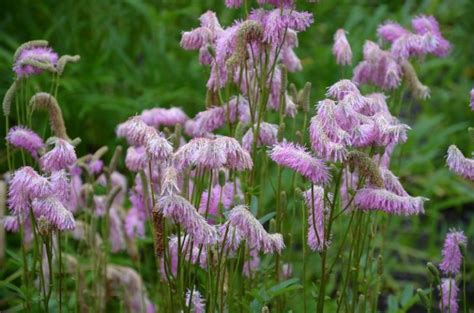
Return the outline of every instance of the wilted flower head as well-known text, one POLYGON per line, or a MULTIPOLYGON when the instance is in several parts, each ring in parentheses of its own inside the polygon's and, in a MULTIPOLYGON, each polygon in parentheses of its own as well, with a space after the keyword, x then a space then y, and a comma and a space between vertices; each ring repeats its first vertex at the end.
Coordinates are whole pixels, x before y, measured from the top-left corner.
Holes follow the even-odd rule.
POLYGON ((442 310, 442 313, 458 313, 458 297, 459 289, 455 280, 450 278, 443 278, 440 287, 441 298, 439 306, 440 310, 442 310))
POLYGON ((38 154, 39 150, 44 147, 44 143, 42 139, 37 134, 26 127, 22 126, 16 126, 11 128, 8 133, 6 137, 7 142, 11 145, 17 148, 21 148, 26 150, 35 158, 38 154))
POLYGON ((342 65, 350 65, 352 61, 352 51, 349 43, 347 40, 344 29, 338 29, 334 36, 334 43, 332 51, 336 59, 337 64, 342 65))
POLYGON ((447 275, 451 274, 455 275, 460 272, 461 265, 463 257, 459 246, 467 247, 467 239, 462 231, 450 230, 445 239, 444 245, 442 253, 443 257, 443 261, 440 265, 441 270, 447 275))
POLYGON ((217 233, 215 229, 207 223, 205 219, 197 211, 186 199, 178 195, 173 194, 162 196, 158 201, 157 206, 164 216, 171 219, 175 222, 181 224, 193 239, 195 243, 209 245, 216 243, 217 239, 217 233))
POLYGON ((474 182, 474 159, 470 158, 466 158, 462 153, 455 145, 451 145, 448 150, 447 160, 447 164, 450 170, 459 175, 474 182))
POLYGON ((424 213, 423 203, 428 199, 421 197, 401 196, 384 189, 364 188, 357 191, 354 201, 359 208, 365 210, 380 210, 390 214, 401 215, 411 215, 424 213))
POLYGON ((17 51, 14 62, 13 69, 17 76, 22 77, 28 77, 28 76, 42 73, 44 71, 44 67, 54 68, 58 60, 58 55, 52 49, 47 46, 47 42, 38 41, 39 45, 31 45, 27 43, 24 47, 20 47, 20 51, 17 51))
POLYGON ((305 148, 293 143, 283 142, 285 143, 276 144, 269 153, 270 154, 270 158, 278 164, 292 169, 316 184, 324 184, 328 182, 330 178, 329 170, 323 161, 315 158, 308 153, 305 148))
POLYGON ((229 223, 242 233, 242 234, 250 248, 254 248, 259 251, 263 250, 266 253, 281 253, 281 252, 285 246, 283 240, 282 234, 268 234, 265 230, 262 225, 252 214, 246 206, 240 205, 233 208, 230 212, 228 218, 229 223))
POLYGON ((58 138, 54 138, 52 142, 54 143, 54 148, 42 156, 39 161, 41 166, 42 170, 46 172, 50 172, 59 171, 63 169, 66 169, 73 165, 77 160, 74 146, 64 139, 58 138))

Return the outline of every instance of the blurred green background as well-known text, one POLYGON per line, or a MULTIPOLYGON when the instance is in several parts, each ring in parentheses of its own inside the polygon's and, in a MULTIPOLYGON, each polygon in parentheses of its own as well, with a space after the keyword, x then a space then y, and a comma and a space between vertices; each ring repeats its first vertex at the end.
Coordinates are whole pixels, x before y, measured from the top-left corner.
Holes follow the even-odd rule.
MULTIPOLYGON (((14 51, 22 42, 34 39, 47 39, 59 54, 81 54, 81 63, 69 65, 62 79, 58 99, 62 107, 70 137, 81 137, 80 154, 93 151, 105 144, 112 146, 117 143, 114 132, 116 124, 148 107, 181 106, 191 117, 204 108, 205 87, 209 70, 198 63, 197 53, 182 50, 179 45, 181 32, 198 26, 198 17, 208 9, 216 10, 222 25, 230 25, 235 18, 244 17, 243 11, 224 9, 224 0, 186 1, 182 0, 160 1, 130 0, 70 0, 54 1, 2 0, 0 6, 0 92, 2 96, 13 80, 11 65, 14 51)), ((396 273, 409 273, 412 281, 415 274, 425 275, 424 266, 427 260, 439 260, 441 243, 448 227, 461 227, 474 239, 474 198, 473 185, 456 177, 447 170, 444 158, 449 145, 455 142, 468 156, 474 149, 466 131, 468 126, 474 126, 474 113, 469 110, 469 91, 474 85, 474 18, 474 0, 416 1, 345 1, 322 0, 318 4, 298 3, 298 7, 312 12, 315 16, 315 23, 307 32, 300 34, 300 45, 296 52, 303 61, 304 71, 290 75, 290 80, 300 87, 307 81, 313 82, 312 104, 324 98, 325 88, 342 77, 331 53, 332 38, 335 31, 341 27, 349 32, 348 37, 354 52, 355 65, 360 59, 363 42, 367 39, 376 40, 376 27, 388 18, 409 27, 412 16, 419 14, 432 14, 439 20, 444 35, 454 46, 449 57, 442 59, 430 57, 416 65, 421 81, 431 88, 431 100, 403 106, 401 119, 412 126, 407 143, 397 151, 393 169, 412 194, 422 195, 431 199, 426 206, 427 215, 407 221, 399 218, 392 230, 397 233, 392 249, 397 252, 397 257, 387 261, 387 266, 393 266, 393 276, 403 280, 404 276, 396 273), (400 258, 407 258, 412 262, 399 262, 400 258)), ((0 119, 1 138, 4 138, 4 120, 0 119)), ((416 287, 424 284, 424 280, 418 280, 416 287)))

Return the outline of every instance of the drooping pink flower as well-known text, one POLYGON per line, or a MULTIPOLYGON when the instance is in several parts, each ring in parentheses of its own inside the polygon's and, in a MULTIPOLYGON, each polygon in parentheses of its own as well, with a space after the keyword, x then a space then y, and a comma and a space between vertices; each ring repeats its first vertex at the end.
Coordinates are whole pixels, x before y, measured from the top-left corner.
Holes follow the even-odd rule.
POLYGON ((457 313, 459 308, 458 305, 458 297, 459 289, 455 280, 451 278, 443 278, 440 287, 441 298, 440 300, 439 307, 442 313, 457 313))
POLYGON ((118 137, 125 137, 130 145, 138 146, 141 145, 145 146, 145 140, 148 134, 149 130, 149 126, 144 122, 140 116, 133 116, 123 123, 118 126, 116 132, 118 137))
POLYGON ((394 41, 391 48, 391 52, 393 56, 399 59, 407 59, 411 57, 418 56, 424 56, 435 51, 438 45, 436 38, 432 35, 428 33, 423 35, 409 33, 404 35, 403 35, 394 41))
POLYGON ((1 219, 0 217, 0 222, 3 226, 6 231, 11 232, 18 232, 20 227, 19 218, 19 216, 9 215, 2 217, 1 219))
POLYGON ((335 34, 334 37, 334 43, 332 51, 334 55, 336 58, 336 63, 339 65, 350 65, 352 62, 352 51, 349 43, 346 37, 344 29, 338 29, 335 34))
POLYGON ((336 100, 343 100, 346 96, 351 94, 361 96, 360 92, 357 86, 351 81, 347 79, 343 79, 338 81, 329 87, 326 93, 326 96, 332 98, 336 100))
POLYGON ((412 215, 424 213, 423 203, 428 199, 422 197, 400 196, 394 193, 384 189, 366 188, 358 190, 354 199, 354 203, 362 210, 380 210, 390 214, 401 215, 412 215))
MULTIPOLYGON (((241 190, 235 190, 233 182, 225 182, 224 186, 216 185, 212 187, 211 191, 205 189, 202 193, 199 209, 199 213, 203 215, 207 215, 214 216, 218 216, 219 212, 219 205, 222 205, 222 209, 229 209, 232 205, 236 196, 242 198, 242 195, 238 193, 241 190)), ((240 187, 236 184, 238 189, 240 187)))
POLYGON ((345 144, 332 141, 324 130, 324 127, 321 122, 318 116, 314 116, 311 120, 310 125, 310 138, 312 149, 315 151, 316 155, 328 161, 341 161, 345 159, 347 154, 347 148, 345 144))
POLYGON ((455 145, 451 145, 448 150, 447 160, 447 164, 450 170, 460 176, 470 180, 474 182, 474 159, 470 158, 466 158, 462 153, 455 145))
POLYGON ((384 185, 385 189, 396 194, 396 195, 403 196, 407 196, 409 195, 405 190, 399 180, 390 170, 382 168, 380 168, 380 172, 384 182, 384 185))
POLYGON ((46 197, 52 194, 52 189, 48 180, 40 175, 32 168, 28 166, 26 166, 16 170, 9 183, 8 200, 8 205, 13 215, 28 214, 29 202, 35 198, 46 197))
POLYGON ((268 234, 262 225, 252 214, 247 207, 243 205, 240 205, 233 208, 230 212, 228 218, 229 223, 241 232, 247 243, 250 248, 254 248, 265 253, 281 253, 285 246, 282 235, 277 233, 273 234, 268 234))
POLYGON ((219 235, 219 244, 221 247, 224 246, 226 253, 227 251, 231 257, 237 252, 241 242, 244 240, 242 233, 235 227, 231 225, 229 221, 228 221, 223 224, 217 226, 218 231, 219 235))
POLYGON ((250 170, 253 166, 253 162, 251 157, 248 151, 242 148, 239 142, 233 137, 222 136, 215 139, 216 144, 224 151, 226 159, 225 166, 228 169, 239 171, 250 170))
POLYGON ((89 170, 90 170, 92 174, 98 174, 102 171, 104 164, 102 160, 91 160, 88 164, 89 170))
POLYGON ((125 248, 125 239, 124 235, 122 219, 120 217, 119 213, 116 208, 112 206, 109 211, 109 232, 108 237, 111 244, 111 252, 117 252, 125 248))
POLYGON ((11 128, 8 133, 6 137, 7 142, 14 147, 24 149, 30 153, 33 157, 37 156, 40 149, 44 147, 44 142, 36 133, 29 129, 23 126, 16 126, 11 128))
POLYGON ((66 209, 58 198, 51 196, 44 198, 37 198, 32 201, 32 206, 34 214, 38 217, 43 216, 60 230, 70 230, 74 229, 76 225, 75 220, 71 212, 66 209))
POLYGON ((171 219, 175 222, 180 224, 184 227, 188 234, 190 234, 196 244, 207 245, 211 245, 217 243, 217 233, 214 227, 208 224, 204 218, 197 211, 186 199, 178 195, 165 195, 159 199, 157 205, 159 209, 165 217, 171 219))
POLYGON ((269 154, 271 159, 278 164, 292 169, 316 184, 324 184, 330 181, 330 176, 329 169, 322 160, 315 158, 303 147, 292 143, 284 142, 273 146, 273 147, 269 154))
POLYGON ((473 112, 474 110, 474 88, 472 88, 470 92, 470 107, 473 112))
POLYGON ((244 265, 243 263, 242 273, 244 277, 251 278, 256 271, 257 271, 260 264, 260 257, 258 253, 258 250, 254 248, 249 251, 249 258, 245 260, 244 265))
POLYGON ((308 220, 308 244, 310 248, 314 251, 321 251, 325 249, 330 243, 330 242, 326 240, 325 229, 325 222, 324 211, 325 207, 324 202, 324 189, 318 186, 314 186, 305 192, 304 193, 304 199, 307 207, 309 211, 308 220))
POLYGON ((407 34, 410 32, 397 23, 390 21, 388 21, 383 24, 379 25, 378 29, 377 30, 377 35, 382 39, 391 43, 393 42, 402 36, 407 34))
MULTIPOLYGON (((277 143, 278 127, 277 125, 265 122, 261 122, 260 126, 259 135, 259 139, 256 143, 256 147, 265 146, 272 146, 277 143)), ((253 148, 254 142, 254 130, 251 126, 242 138, 242 144, 243 148, 250 152, 253 148)), ((258 127, 255 124, 254 127, 258 127)))
POLYGON ((455 275, 460 272, 461 265, 463 257, 459 246, 467 247, 467 239, 462 231, 450 230, 445 239, 442 253, 443 257, 443 261, 440 265, 440 269, 447 275, 451 274, 455 275))
POLYGON ((58 55, 50 48, 46 46, 34 46, 32 47, 28 47, 22 50, 14 61, 13 70, 17 76, 21 77, 25 77, 42 73, 44 70, 34 65, 26 64, 26 62, 31 61, 37 62, 46 65, 55 66, 58 60, 58 55))
POLYGON ((137 147, 131 146, 127 149, 126 160, 125 158, 125 163, 127 167, 130 171, 137 172, 146 168, 148 164, 147 160, 146 151, 144 147, 141 146, 137 147))
POLYGON ((238 8, 242 5, 243 1, 244 0, 225 0, 225 5, 229 8, 238 8))
POLYGON ((67 141, 63 139, 59 138, 55 138, 53 142, 55 147, 42 156, 39 161, 43 171, 48 173, 61 170, 66 169, 73 165, 77 160, 74 146, 67 141))
POLYGON ((157 128, 163 126, 171 127, 178 125, 183 125, 188 119, 187 115, 183 111, 181 108, 173 107, 168 109, 164 108, 154 108, 143 111, 140 116, 141 118, 147 125, 152 126, 157 128))
POLYGON ((71 196, 71 186, 69 176, 65 170, 60 170, 62 171, 57 171, 52 173, 50 177, 50 182, 54 195, 64 204, 68 203, 71 196))
POLYGON ((206 311, 205 306, 205 301, 204 299, 198 290, 194 289, 193 291, 189 290, 187 290, 185 299, 186 303, 185 303, 187 307, 190 307, 190 312, 197 313, 203 313, 206 311))
POLYGON ((284 46, 281 51, 281 59, 282 63, 286 68, 289 72, 294 72, 301 71, 303 67, 300 59, 295 53, 293 48, 286 46, 284 46))
POLYGON ((145 220, 146 216, 143 212, 133 206, 129 211, 125 218, 124 225, 127 236, 132 239, 138 237, 143 237, 145 233, 145 220))
POLYGON ((170 159, 172 155, 173 151, 173 147, 167 139, 163 137, 155 131, 149 133, 146 139, 146 146, 145 144, 146 151, 150 159, 158 161, 166 161, 170 159))
POLYGON ((429 34, 434 36, 436 43, 436 47, 432 53, 439 57, 443 57, 449 54, 451 47, 450 43, 443 37, 440 31, 438 21, 432 16, 420 15, 412 19, 412 26, 416 33, 420 35, 424 35, 429 34))

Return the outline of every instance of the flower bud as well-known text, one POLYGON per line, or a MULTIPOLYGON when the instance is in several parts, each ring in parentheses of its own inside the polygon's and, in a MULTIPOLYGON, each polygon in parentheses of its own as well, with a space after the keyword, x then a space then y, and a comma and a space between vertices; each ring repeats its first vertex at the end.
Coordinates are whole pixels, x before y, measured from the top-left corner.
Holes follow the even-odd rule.
POLYGON ((380 276, 382 276, 384 271, 383 258, 382 254, 381 256, 380 254, 377 259, 377 274, 380 276))
POLYGON ((437 285, 440 283, 440 275, 439 271, 436 267, 432 262, 428 262, 427 265, 428 270, 431 282, 437 285))
POLYGON ((417 290, 417 294, 420 299, 421 302, 427 309, 430 305, 429 301, 426 295, 422 289, 418 288, 417 290))

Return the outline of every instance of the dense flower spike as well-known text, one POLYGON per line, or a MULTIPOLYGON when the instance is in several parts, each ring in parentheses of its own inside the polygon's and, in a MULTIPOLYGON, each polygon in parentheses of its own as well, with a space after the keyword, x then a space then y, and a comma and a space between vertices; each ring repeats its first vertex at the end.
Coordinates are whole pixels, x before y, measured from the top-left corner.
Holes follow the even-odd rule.
MULTIPOLYGON (((278 135, 278 125, 272 124, 263 121, 260 125, 259 135, 259 139, 256 144, 256 147, 265 146, 272 146, 277 143, 278 135)), ((242 147, 248 151, 252 151, 254 143, 254 129, 258 126, 254 124, 254 127, 249 128, 245 134, 242 139, 242 147)))
POLYGON ((205 301, 201 295, 200 292, 195 289, 193 291, 189 290, 186 293, 185 302, 186 300, 186 306, 191 308, 190 312, 197 313, 204 313, 205 311, 205 301))
POLYGON ((444 245, 442 253, 443 257, 443 261, 440 265, 441 270, 447 275, 451 274, 455 275, 460 272, 461 265, 463 257, 459 246, 467 247, 467 239, 462 231, 450 230, 445 239, 444 245))
POLYGON ((335 57, 336 57, 336 61, 338 65, 350 65, 352 62, 352 51, 349 43, 347 40, 344 29, 338 29, 334 36, 334 43, 332 51, 335 57))
POLYGON ((46 44, 36 45, 27 45, 23 47, 20 47, 15 56, 14 64, 13 69, 17 76, 21 77, 25 77, 42 73, 46 69, 52 72, 58 60, 58 55, 52 49, 48 47, 46 41, 46 44))
POLYGON ((280 234, 268 234, 260 223, 252 214, 247 207, 243 205, 240 205, 233 208, 230 212, 228 218, 229 223, 241 232, 247 243, 250 248, 254 248, 265 253, 280 253, 285 246, 282 235, 280 234))
POLYGON ((39 150, 44 147, 44 143, 42 139, 34 132, 27 128, 23 126, 15 126, 9 130, 6 139, 9 144, 17 148, 25 149, 27 151, 34 157, 38 155, 39 150))
POLYGON ((447 160, 447 164, 450 170, 459 175, 474 182, 474 159, 470 159, 465 157, 462 153, 455 145, 451 145, 448 150, 447 160))
POLYGON ((400 196, 387 190, 370 188, 364 188, 357 191, 354 201, 359 208, 365 210, 380 210, 390 214, 401 215, 412 215, 424 213, 423 203, 428 199, 421 197, 400 196))
POLYGON ((416 33, 420 35, 425 35, 429 34, 429 35, 433 36, 436 43, 435 49, 431 52, 435 55, 439 57, 443 57, 449 54, 451 47, 450 43, 443 37, 440 31, 438 23, 433 16, 427 16, 421 15, 412 19, 412 26, 416 33))
POLYGON ((378 36, 382 39, 387 41, 391 43, 393 42, 402 36, 409 34, 409 31, 407 30, 397 23, 389 21, 388 22, 378 26, 377 32, 378 36))
POLYGON ((143 111, 140 116, 141 118, 147 125, 152 126, 157 128, 163 126, 167 126, 169 127, 179 125, 183 125, 188 119, 187 115, 183 112, 184 111, 180 108, 173 107, 168 109, 162 108, 155 108, 143 111))
POLYGON ((330 243, 326 240, 325 229, 325 220, 324 211, 325 207, 324 200, 324 189, 318 186, 314 186, 305 192, 304 193, 304 199, 307 207, 309 211, 308 220, 308 244, 310 248, 314 251, 321 251, 327 247, 330 243))
POLYGON ((173 148, 169 141, 161 136, 155 131, 150 131, 146 139, 145 147, 147 152, 150 159, 160 161, 168 161, 171 157, 173 152, 173 148))
POLYGON ((439 307, 442 313, 458 313, 458 297, 459 289, 455 280, 450 278, 444 278, 441 283, 440 288, 441 297, 439 307))
POLYGON ((77 159, 74 146, 67 141, 59 138, 52 139, 55 147, 45 154, 40 158, 40 164, 43 171, 47 172, 51 172, 58 171, 69 168, 71 166, 75 163, 77 159))
POLYGON ((150 130, 148 125, 138 116, 135 116, 130 118, 125 122, 119 125, 116 131, 118 137, 122 137, 126 138, 129 144, 134 146, 145 145, 145 140, 150 130))
POLYGON ((146 168, 148 164, 147 159, 145 148, 141 146, 137 147, 132 146, 127 149, 126 160, 125 158, 125 163, 128 169, 133 172, 138 172, 146 168))
POLYGON ((74 229, 76 225, 75 220, 71 212, 68 211, 59 200, 55 197, 50 196, 50 197, 39 199, 34 199, 32 203, 33 211, 38 217, 43 216, 60 230, 70 230, 74 229))
POLYGON ((157 204, 159 209, 165 217, 172 219, 175 222, 180 224, 184 227, 188 234, 190 234, 195 243, 200 244, 205 244, 207 245, 216 243, 217 239, 217 233, 215 229, 206 222, 206 221, 186 199, 178 195, 168 195, 160 198, 157 204))
POLYGON ((329 170, 323 161, 313 157, 302 147, 296 144, 286 142, 275 145, 269 153, 271 159, 280 165, 291 168, 314 183, 317 184, 324 184, 328 182, 330 178, 329 170))

